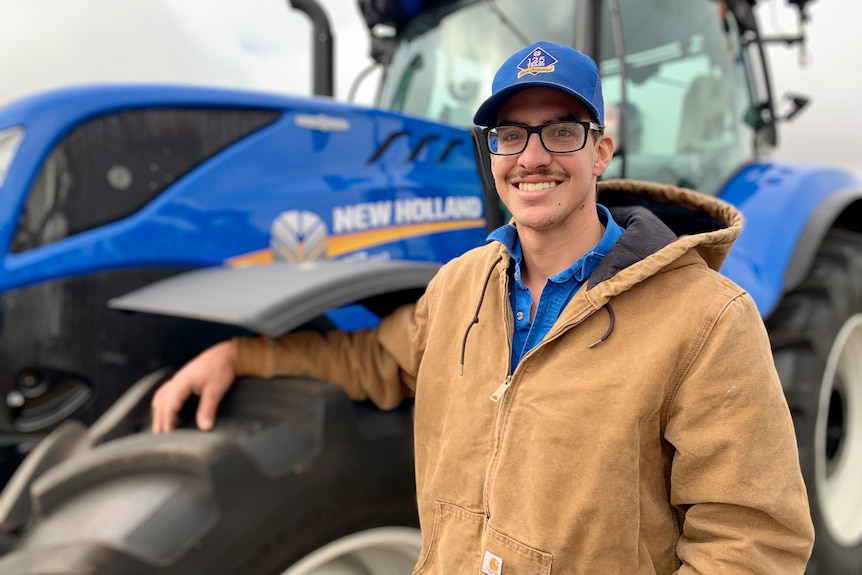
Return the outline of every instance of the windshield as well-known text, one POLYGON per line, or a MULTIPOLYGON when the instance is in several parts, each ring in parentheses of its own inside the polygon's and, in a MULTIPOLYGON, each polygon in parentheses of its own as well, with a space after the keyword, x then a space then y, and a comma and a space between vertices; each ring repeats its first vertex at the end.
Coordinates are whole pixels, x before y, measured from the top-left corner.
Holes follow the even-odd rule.
POLYGON ((466 0, 429 10, 413 20, 401 34, 381 89, 380 107, 461 126, 471 126, 474 112, 491 91, 492 79, 501 62, 519 49, 539 38, 562 44, 573 45, 575 1, 562 3, 556 0, 466 0))

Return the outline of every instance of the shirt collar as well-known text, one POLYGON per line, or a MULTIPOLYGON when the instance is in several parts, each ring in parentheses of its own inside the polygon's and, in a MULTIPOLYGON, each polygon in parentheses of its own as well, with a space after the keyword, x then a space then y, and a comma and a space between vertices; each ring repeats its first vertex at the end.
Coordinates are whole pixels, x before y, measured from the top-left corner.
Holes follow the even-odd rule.
MULTIPOLYGON (((590 275, 601 260, 619 239, 624 230, 613 219, 608 209, 601 204, 597 204, 597 212, 600 220, 605 229, 603 236, 592 249, 563 271, 548 278, 550 282, 561 283, 568 281, 573 277, 579 282, 585 281, 590 275)), ((508 224, 496 229, 488 235, 486 242, 497 241, 504 245, 516 264, 515 270, 516 276, 520 276, 520 269, 523 255, 515 224, 508 224)))

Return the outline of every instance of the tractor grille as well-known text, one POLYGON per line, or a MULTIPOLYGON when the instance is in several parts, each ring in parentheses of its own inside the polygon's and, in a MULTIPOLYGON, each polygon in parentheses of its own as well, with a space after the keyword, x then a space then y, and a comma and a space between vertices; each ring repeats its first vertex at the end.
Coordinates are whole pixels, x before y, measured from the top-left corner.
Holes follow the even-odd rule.
POLYGON ((51 151, 29 191, 24 209, 20 216, 11 249, 12 253, 21 253, 123 218, 133 214, 209 157, 278 119, 279 113, 259 110, 150 108, 124 111, 99 117, 78 126, 51 151))

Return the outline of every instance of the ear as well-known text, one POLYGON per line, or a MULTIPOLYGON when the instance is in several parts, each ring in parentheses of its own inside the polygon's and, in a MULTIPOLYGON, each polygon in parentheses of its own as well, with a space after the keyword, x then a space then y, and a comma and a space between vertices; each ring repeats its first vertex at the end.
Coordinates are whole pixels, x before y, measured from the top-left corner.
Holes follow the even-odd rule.
POLYGON ((615 147, 613 140, 610 136, 601 134, 596 144, 593 168, 593 175, 597 177, 601 176, 605 171, 612 160, 615 147))

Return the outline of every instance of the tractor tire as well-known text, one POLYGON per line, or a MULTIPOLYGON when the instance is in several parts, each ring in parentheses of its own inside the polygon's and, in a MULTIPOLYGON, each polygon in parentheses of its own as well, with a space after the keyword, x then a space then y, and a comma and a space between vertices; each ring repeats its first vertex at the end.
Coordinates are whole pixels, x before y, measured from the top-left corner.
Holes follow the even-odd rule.
POLYGON ((34 519, 15 538, 11 551, 0 558, 0 573, 7 575, 317 575, 410 574, 420 551, 413 468, 412 405, 385 412, 364 403, 353 403, 334 385, 302 379, 238 380, 221 406, 215 430, 206 433, 191 428, 194 405, 187 410, 184 427, 170 434, 154 435, 144 429, 79 451, 37 478, 30 486, 34 519))
POLYGON ((841 230, 832 230, 827 235, 817 253, 810 273, 804 282, 787 294, 767 323, 776 364, 796 428, 801 467, 806 481, 816 536, 814 548, 807 573, 821 575, 862 574, 862 234, 841 230))

